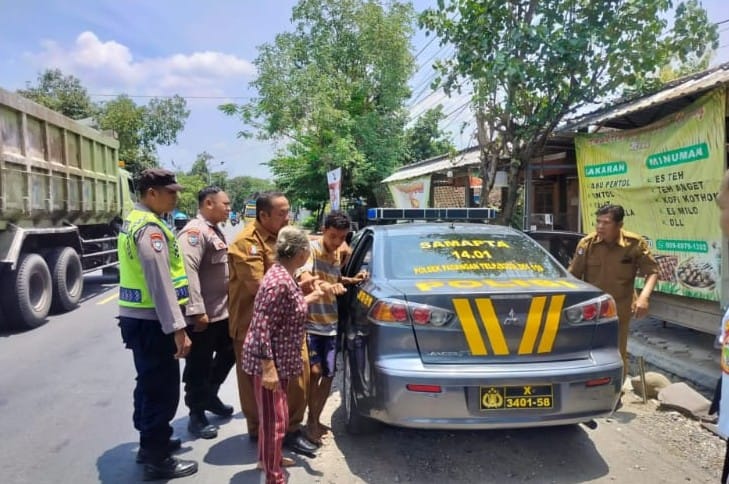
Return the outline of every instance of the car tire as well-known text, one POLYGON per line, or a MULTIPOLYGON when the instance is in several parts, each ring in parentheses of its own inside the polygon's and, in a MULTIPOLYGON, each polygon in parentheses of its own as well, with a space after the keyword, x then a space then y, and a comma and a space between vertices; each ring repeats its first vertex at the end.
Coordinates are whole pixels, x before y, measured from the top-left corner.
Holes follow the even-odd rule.
POLYGON ((15 329, 32 329, 40 326, 46 322, 46 318, 50 309, 52 298, 52 290, 51 275, 45 260, 40 255, 33 253, 24 253, 19 259, 15 270, 4 273, 0 290, 0 294, 5 315, 9 322, 5 326, 15 329))
POLYGON ((376 422, 359 414, 357 410, 357 406, 355 396, 355 391, 352 384, 352 369, 349 351, 345 349, 342 354, 343 364, 343 369, 342 400, 344 408, 345 427, 348 433, 354 435, 358 435, 373 432, 377 426, 376 422))
POLYGON ((51 310, 55 312, 67 312, 77 307, 82 296, 84 283, 82 266, 80 258, 77 252, 71 247, 55 248, 48 254, 47 259, 52 281, 53 294, 51 310))

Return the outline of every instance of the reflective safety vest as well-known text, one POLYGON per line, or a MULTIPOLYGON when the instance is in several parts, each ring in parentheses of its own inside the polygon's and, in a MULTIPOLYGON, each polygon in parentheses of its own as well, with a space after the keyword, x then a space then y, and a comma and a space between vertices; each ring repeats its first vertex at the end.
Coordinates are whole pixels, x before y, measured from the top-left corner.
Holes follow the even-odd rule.
POLYGON ((157 225, 162 231, 167 239, 170 267, 170 276, 180 305, 187 304, 189 297, 188 279, 185 270, 182 256, 180 252, 174 235, 161 219, 153 213, 135 209, 129 213, 125 220, 118 239, 118 249, 120 281, 119 306, 144 309, 156 308, 148 289, 140 259, 139 259, 136 241, 136 235, 138 231, 147 225, 152 224, 157 225))

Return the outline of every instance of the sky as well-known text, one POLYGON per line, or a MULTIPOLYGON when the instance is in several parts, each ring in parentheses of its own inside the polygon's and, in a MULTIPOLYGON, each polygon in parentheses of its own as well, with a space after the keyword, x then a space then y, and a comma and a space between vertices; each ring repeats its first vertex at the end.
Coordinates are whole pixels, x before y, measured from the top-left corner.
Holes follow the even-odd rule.
MULTIPOLYGON (((273 41, 276 34, 294 29, 289 19, 296 0, 209 0, 203 1, 139 0, 0 0, 0 12, 3 26, 0 30, 0 89, 15 90, 35 82, 39 73, 48 68, 58 68, 79 78, 95 101, 108 100, 121 93, 129 94, 140 105, 154 96, 180 95, 186 98, 191 113, 176 145, 159 149, 160 163, 167 168, 189 170, 198 153, 206 151, 215 157, 210 166, 212 171, 225 170, 231 176, 246 175, 269 179, 271 173, 264 164, 278 148, 275 143, 237 138, 242 122, 219 112, 216 106, 228 102, 243 103, 256 94, 248 84, 256 77, 253 62, 257 55, 257 46, 273 41)), ((449 54, 448 48, 442 48, 419 30, 412 39, 413 52, 417 54, 418 70, 411 81, 414 96, 408 105, 414 119, 431 106, 442 103, 447 117, 442 126, 452 132, 457 146, 462 149, 473 143, 473 129, 460 130, 461 124, 472 118, 464 96, 448 99, 441 93, 431 93, 428 85, 433 76, 430 66, 435 59, 449 54)), ((712 22, 729 20, 729 0, 702 0, 712 22)), ((712 64, 729 61, 729 21, 720 25, 720 46, 712 64)), ((436 5, 436 0, 414 0, 417 11, 436 5)))

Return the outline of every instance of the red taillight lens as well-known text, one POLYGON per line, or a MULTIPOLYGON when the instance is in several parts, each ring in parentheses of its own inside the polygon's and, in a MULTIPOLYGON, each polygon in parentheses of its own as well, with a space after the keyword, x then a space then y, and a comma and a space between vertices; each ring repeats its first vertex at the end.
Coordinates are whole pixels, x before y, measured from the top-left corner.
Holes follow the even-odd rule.
POLYGON ((601 386, 609 384, 611 382, 611 378, 609 377, 601 377, 603 378, 599 378, 587 381, 585 384, 586 387, 590 387, 601 386))
POLYGON ((612 297, 605 295, 570 307, 564 310, 564 316, 569 323, 575 324, 583 322, 601 322, 601 320, 610 319, 617 317, 617 312, 615 303, 612 297))
POLYGON ((386 301, 378 301, 372 309, 370 314, 373 319, 383 322, 408 322, 408 313, 406 305, 401 303, 394 303, 390 301, 386 301))
POLYGON ((407 384, 406 387, 409 391, 417 392, 434 393, 441 393, 442 389, 440 385, 435 385, 413 384, 407 384))
POLYGON ((598 304, 587 304, 582 309, 582 319, 586 321, 590 321, 596 318, 598 314, 598 304))
POLYGON ((428 308, 417 307, 412 310, 412 317, 414 323, 423 325, 429 323, 431 316, 431 312, 428 308))

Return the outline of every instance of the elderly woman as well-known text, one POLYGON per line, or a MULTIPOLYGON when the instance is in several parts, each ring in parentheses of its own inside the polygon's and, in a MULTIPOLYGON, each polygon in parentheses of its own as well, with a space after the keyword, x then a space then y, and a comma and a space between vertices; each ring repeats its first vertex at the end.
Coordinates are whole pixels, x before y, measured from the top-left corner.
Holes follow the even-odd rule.
POLYGON ((293 273, 307 262, 310 248, 308 237, 303 231, 292 227, 285 227, 279 231, 276 246, 277 261, 265 274, 255 299, 252 320, 242 348, 242 369, 253 377, 255 394, 260 422, 258 445, 259 451, 259 463, 265 472, 267 483, 285 483, 282 465, 293 465, 293 460, 282 458, 282 445, 288 421, 288 411, 286 391, 288 380, 301 374, 303 367, 301 352, 308 309, 307 304, 320 298, 323 294, 316 284, 306 297, 295 281, 293 273))

